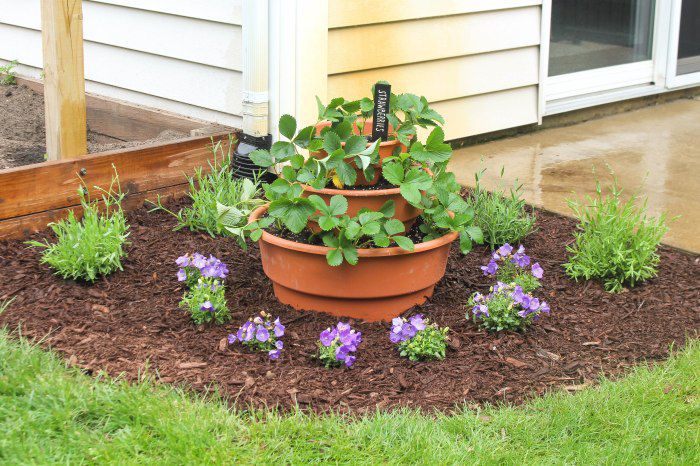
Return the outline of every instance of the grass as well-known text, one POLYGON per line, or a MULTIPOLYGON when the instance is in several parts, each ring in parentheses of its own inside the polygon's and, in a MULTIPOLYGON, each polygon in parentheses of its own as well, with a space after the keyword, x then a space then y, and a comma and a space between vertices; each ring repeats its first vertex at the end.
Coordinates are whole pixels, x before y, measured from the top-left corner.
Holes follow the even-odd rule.
POLYGON ((231 411, 217 397, 207 400, 187 394, 181 389, 155 386, 147 381, 131 384, 101 376, 93 379, 65 366, 63 360, 28 343, 9 338, 6 330, 0 330, 0 443, 0 464, 96 463, 101 464, 280 464, 332 463, 373 464, 381 463, 458 464, 608 463, 617 464, 700 464, 700 376, 700 342, 694 341, 667 362, 654 368, 639 367, 619 382, 603 381, 599 387, 582 391, 575 395, 555 394, 535 400, 521 407, 487 408, 477 413, 469 410, 453 415, 424 416, 410 411, 354 417, 231 411))

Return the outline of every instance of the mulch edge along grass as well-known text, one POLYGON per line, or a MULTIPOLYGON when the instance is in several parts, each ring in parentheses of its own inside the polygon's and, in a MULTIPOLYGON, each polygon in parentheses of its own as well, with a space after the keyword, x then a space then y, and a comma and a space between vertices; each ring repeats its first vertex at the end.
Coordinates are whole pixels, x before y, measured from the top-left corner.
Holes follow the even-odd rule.
POLYGON ((666 362, 652 367, 638 365, 624 378, 615 382, 603 378, 599 386, 573 394, 553 393, 519 406, 488 407, 476 411, 464 410, 454 415, 424 416, 410 409, 362 416, 313 415, 300 412, 284 415, 270 411, 243 412, 227 408, 225 400, 188 393, 179 388, 154 384, 147 380, 131 384, 102 375, 90 379, 55 355, 28 342, 10 337, 7 329, 0 329, 0 442, 0 462, 7 464, 48 463, 150 463, 167 464, 254 462, 279 463, 337 462, 344 463, 549 463, 630 463, 699 464, 700 460, 698 419, 700 415, 700 341, 692 340, 666 362))

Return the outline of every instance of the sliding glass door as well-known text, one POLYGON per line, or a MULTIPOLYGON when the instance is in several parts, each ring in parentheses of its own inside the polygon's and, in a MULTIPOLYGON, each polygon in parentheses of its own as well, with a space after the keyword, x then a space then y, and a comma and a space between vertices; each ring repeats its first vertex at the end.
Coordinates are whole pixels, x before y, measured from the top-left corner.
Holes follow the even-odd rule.
POLYGON ((547 100, 563 99, 628 86, 651 83, 653 79, 653 37, 656 0, 552 0, 549 52, 549 78, 547 82, 547 100))
POLYGON ((669 87, 676 87, 700 83, 700 0, 685 0, 674 3, 672 12, 671 43, 667 80, 669 87))

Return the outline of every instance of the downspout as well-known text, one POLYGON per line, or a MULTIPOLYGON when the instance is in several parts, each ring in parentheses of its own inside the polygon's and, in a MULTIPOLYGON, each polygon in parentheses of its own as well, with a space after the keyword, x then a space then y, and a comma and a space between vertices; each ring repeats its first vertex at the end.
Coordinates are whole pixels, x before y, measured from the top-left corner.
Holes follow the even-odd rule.
POLYGON ((269 116, 268 71, 269 62, 268 45, 268 0, 243 0, 242 7, 242 46, 243 78, 242 101, 243 133, 239 138, 239 143, 234 154, 234 173, 240 177, 252 178, 257 167, 250 161, 249 154, 253 151, 260 148, 270 149, 271 141, 268 124, 269 116))

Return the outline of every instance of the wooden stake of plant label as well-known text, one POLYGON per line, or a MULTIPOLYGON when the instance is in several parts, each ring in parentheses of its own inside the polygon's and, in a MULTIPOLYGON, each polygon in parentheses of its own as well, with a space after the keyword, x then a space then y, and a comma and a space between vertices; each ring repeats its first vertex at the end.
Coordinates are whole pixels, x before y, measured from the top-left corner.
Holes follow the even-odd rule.
POLYGON ((372 141, 380 140, 382 141, 386 141, 388 137, 388 130, 389 124, 387 118, 387 114, 389 110, 391 90, 391 86, 389 84, 375 83, 373 119, 372 130, 372 141))
POLYGON ((87 153, 86 110, 83 55, 82 9, 81 0, 42 0, 41 5, 44 72, 44 91, 46 134, 46 144, 48 160, 54 160, 78 157, 87 153))

